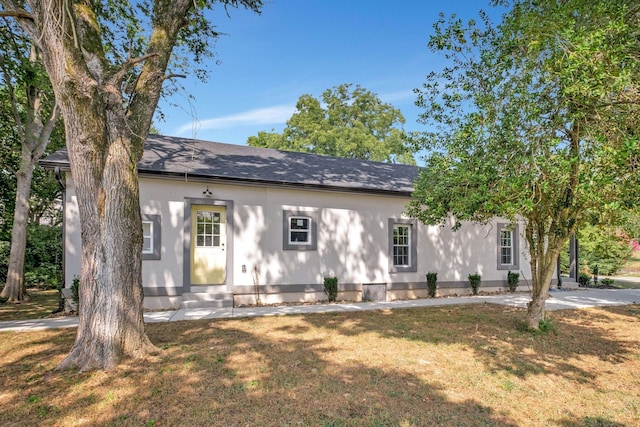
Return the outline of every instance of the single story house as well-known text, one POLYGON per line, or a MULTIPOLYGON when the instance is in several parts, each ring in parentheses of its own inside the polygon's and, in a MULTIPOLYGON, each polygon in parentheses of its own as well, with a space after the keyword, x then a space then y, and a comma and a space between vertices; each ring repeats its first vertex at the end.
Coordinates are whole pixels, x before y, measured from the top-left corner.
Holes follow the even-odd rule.
MULTIPOLYGON (((139 167, 141 207, 143 218, 143 282, 146 308, 173 308, 189 306, 224 306, 265 303, 318 301, 326 299, 323 284, 324 277, 336 276, 339 283, 338 300, 387 300, 427 297, 426 272, 438 272, 438 295, 471 293, 467 275, 477 273, 482 276, 481 291, 501 291, 507 289, 507 271, 519 272, 524 289, 531 277, 522 224, 510 228, 507 221, 497 219, 486 225, 465 224, 455 233, 447 226, 426 226, 403 214, 420 168, 413 166, 381 163, 156 135, 149 135, 139 167)), ((68 288, 80 273, 81 241, 77 201, 66 151, 61 150, 42 160, 43 165, 66 171, 64 202, 64 254, 65 283, 68 288)))

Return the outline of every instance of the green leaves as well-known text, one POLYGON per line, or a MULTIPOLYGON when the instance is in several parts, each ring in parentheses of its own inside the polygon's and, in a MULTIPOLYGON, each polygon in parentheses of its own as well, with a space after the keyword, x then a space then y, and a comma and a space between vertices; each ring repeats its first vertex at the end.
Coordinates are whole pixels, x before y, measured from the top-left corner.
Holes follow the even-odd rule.
POLYGON ((296 111, 287 122, 287 126, 282 134, 260 132, 257 137, 250 137, 247 142, 252 146, 263 147, 377 161, 399 163, 415 164, 414 154, 418 150, 400 126, 406 122, 400 111, 389 104, 384 104, 375 94, 357 85, 352 91, 348 83, 324 91, 320 100, 307 94, 300 96, 296 106, 296 111))
POLYGON ((574 226, 586 211, 602 209, 615 201, 623 205, 638 201, 637 142, 634 133, 638 124, 640 67, 637 60, 640 47, 637 35, 637 14, 630 12, 626 1, 592 1, 573 0, 559 1, 516 2, 499 24, 492 24, 483 13, 479 22, 464 23, 455 16, 448 20, 441 16, 429 45, 432 50, 443 53, 450 61, 448 66, 429 75, 419 94, 417 104, 425 110, 420 119, 434 131, 423 134, 423 146, 434 151, 417 186, 411 213, 430 223, 441 223, 450 213, 461 219, 484 220, 492 215, 511 217, 521 215, 546 223, 557 221, 574 226))

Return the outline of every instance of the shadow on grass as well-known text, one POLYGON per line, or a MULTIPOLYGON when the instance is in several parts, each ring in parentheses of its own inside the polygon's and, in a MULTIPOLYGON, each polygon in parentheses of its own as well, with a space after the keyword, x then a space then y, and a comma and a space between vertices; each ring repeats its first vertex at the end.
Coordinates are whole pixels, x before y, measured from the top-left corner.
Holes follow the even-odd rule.
MULTIPOLYGON (((479 388, 476 395, 452 387, 438 371, 455 364, 456 353, 447 353, 451 360, 435 360, 434 352, 441 346, 468 353, 480 366, 467 366, 467 370, 520 376, 555 375, 583 383, 595 382, 594 374, 565 360, 578 356, 592 356, 615 364, 622 363, 634 343, 614 339, 604 326, 610 313, 606 310, 578 311, 573 316, 554 318, 557 334, 535 335, 521 329, 524 317, 523 311, 487 306, 455 306, 438 308, 245 319, 148 324, 150 339, 164 351, 157 357, 123 363, 114 373, 51 372, 72 346, 75 330, 0 334, 0 425, 79 424, 124 426, 155 425, 302 425, 348 426, 426 425, 517 426, 520 421, 486 401, 495 390, 479 388)), ((605 418, 584 417, 574 421, 569 417, 557 422, 566 426, 588 425, 619 426, 605 418)), ((462 378, 467 372, 453 373, 462 378)))

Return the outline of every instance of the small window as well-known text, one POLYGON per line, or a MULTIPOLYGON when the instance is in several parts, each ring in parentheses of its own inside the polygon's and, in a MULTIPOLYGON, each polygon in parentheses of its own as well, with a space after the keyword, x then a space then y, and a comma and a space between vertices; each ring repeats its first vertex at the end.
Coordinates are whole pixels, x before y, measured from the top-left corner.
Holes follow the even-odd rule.
POLYGON ((517 224, 499 223, 498 225, 497 244, 497 266, 498 270, 511 270, 519 268, 518 245, 519 240, 517 224))
POLYGON ((160 215, 152 215, 142 214, 142 225, 143 237, 142 258, 144 260, 161 260, 161 219, 160 215))
POLYGON ((317 211, 301 211, 283 210, 283 250, 290 250, 305 251, 317 249, 317 211))
POLYGON ((311 225, 312 219, 308 217, 299 217, 295 216, 289 218, 289 243, 294 245, 298 244, 302 244, 307 245, 311 243, 311 225))
POLYGON ((512 265, 513 243, 513 230, 502 230, 500 234, 500 257, 502 265, 512 265))
POLYGON ((417 272, 417 221, 413 219, 399 219, 389 218, 389 269, 391 273, 408 272, 417 272))
POLYGON ((197 211, 196 215, 196 247, 220 247, 221 241, 220 233, 221 213, 212 211, 202 210, 204 211, 197 211))
POLYGON ((143 245, 142 254, 153 254, 153 221, 142 220, 143 236, 143 245))
POLYGON ((395 224, 393 230, 393 266, 410 266, 410 226, 406 225, 401 225, 395 224))

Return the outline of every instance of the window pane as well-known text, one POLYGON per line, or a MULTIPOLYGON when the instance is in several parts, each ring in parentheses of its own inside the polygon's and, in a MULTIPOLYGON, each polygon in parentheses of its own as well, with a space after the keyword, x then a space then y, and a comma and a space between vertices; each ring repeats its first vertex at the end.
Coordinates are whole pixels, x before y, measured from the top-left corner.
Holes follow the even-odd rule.
POLYGON ((410 226, 402 225, 395 225, 393 231, 393 265, 398 266, 410 266, 410 226))
POLYGON ((217 235, 213 237, 213 246, 218 247, 220 246, 220 237, 221 236, 217 235))
POLYGON ((311 244, 311 232, 310 234, 311 219, 307 217, 291 217, 289 220, 289 243, 307 244, 311 244))
POLYGON ((309 219, 307 218, 291 218, 291 229, 294 230, 308 230, 309 228, 309 219))
POLYGON ((151 242, 151 238, 149 237, 143 237, 143 250, 142 248, 143 253, 148 253, 152 252, 151 242))
POLYGON ((512 244, 513 241, 512 236, 512 230, 502 230, 500 234, 500 263, 504 265, 508 265, 512 264, 513 245, 512 244))
POLYGON ((300 243, 304 242, 308 242, 308 232, 292 231, 291 234, 291 241, 294 242, 300 242, 300 243))
POLYGON ((142 253, 153 253, 152 232, 153 226, 152 222, 148 221, 142 221, 143 239, 143 244, 142 253))

